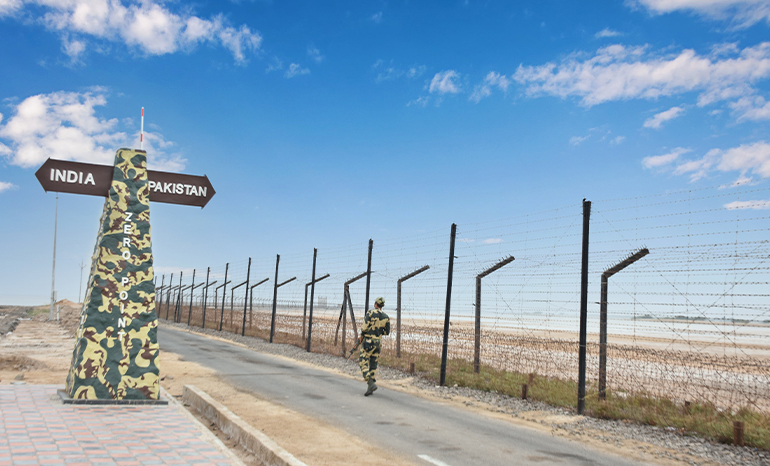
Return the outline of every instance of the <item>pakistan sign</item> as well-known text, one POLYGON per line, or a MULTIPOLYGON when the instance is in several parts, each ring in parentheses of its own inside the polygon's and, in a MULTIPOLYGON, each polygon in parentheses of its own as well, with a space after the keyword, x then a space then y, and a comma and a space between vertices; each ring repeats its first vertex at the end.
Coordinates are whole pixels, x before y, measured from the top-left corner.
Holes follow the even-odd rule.
POLYGON ((150 222, 150 201, 199 206, 203 207, 215 193, 207 177, 150 171, 146 170, 146 151, 121 149, 116 152, 114 167, 49 159, 35 174, 46 191, 106 196, 90 272, 87 293, 83 303, 73 356, 66 383, 66 394, 74 400, 158 400, 160 395, 158 356, 157 321, 150 222))

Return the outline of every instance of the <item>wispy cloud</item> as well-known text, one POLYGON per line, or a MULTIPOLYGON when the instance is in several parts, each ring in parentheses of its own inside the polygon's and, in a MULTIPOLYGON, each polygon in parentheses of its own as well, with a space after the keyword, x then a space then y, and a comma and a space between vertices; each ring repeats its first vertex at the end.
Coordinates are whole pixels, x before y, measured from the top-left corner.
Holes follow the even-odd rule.
POLYGON ((735 102, 730 103, 730 107, 732 111, 737 117, 739 121, 752 120, 756 121, 765 120, 770 120, 770 102, 761 96, 748 96, 742 98, 735 102))
POLYGON ((378 24, 382 22, 383 17, 383 13, 384 12, 380 11, 371 16, 370 19, 374 22, 378 24))
POLYGON ((459 80, 459 74, 453 70, 447 70, 435 74, 431 81, 429 88, 429 93, 436 93, 440 95, 449 94, 456 94, 462 92, 457 81, 459 80))
POLYGON ((406 106, 409 107, 414 106, 423 107, 423 108, 427 106, 431 99, 427 96, 421 96, 414 100, 407 102, 406 106))
POLYGON ((605 38, 621 36, 623 34, 619 32, 608 28, 606 28, 594 34, 596 38, 605 38))
POLYGON ((177 13, 168 7, 176 4, 151 0, 125 3, 121 0, 0 0, 0 16, 18 18, 22 24, 40 23, 50 30, 59 33, 62 41, 62 50, 74 61, 80 60, 88 48, 99 49, 99 42, 121 43, 132 49, 147 55, 164 55, 181 51, 188 52, 203 43, 216 44, 228 50, 239 65, 247 62, 247 54, 257 52, 262 45, 262 36, 245 25, 234 26, 221 14, 208 18, 202 18, 189 13, 189 7, 182 6, 177 13))
POLYGON ((10 190, 19 188, 17 186, 13 184, 8 182, 4 182, 0 181, 0 193, 10 190))
POLYGON ((269 63, 265 71, 267 73, 269 73, 273 71, 278 71, 283 69, 283 62, 279 59, 277 57, 273 57, 271 61, 269 63))
POLYGON ((570 145, 575 146, 577 146, 581 144, 590 138, 590 134, 585 136, 575 136, 571 137, 569 141, 570 145))
POLYGON ((647 168, 658 168, 670 170, 676 175, 689 175, 691 181, 697 181, 712 172, 738 172, 741 180, 746 180, 748 175, 757 175, 762 178, 770 178, 770 144, 764 141, 759 141, 754 143, 741 145, 737 147, 726 149, 712 149, 700 158, 679 161, 679 155, 691 150, 679 148, 671 153, 661 156, 644 158, 643 165, 647 168), (674 160, 680 163, 673 164, 674 160))
POLYGON ((648 128, 658 129, 666 122, 674 119, 684 113, 684 108, 676 106, 664 111, 659 113, 648 119, 643 123, 643 127, 648 128))
POLYGON ((691 152, 689 148, 678 147, 671 151, 663 155, 645 157, 642 161, 643 166, 648 169, 653 169, 666 166, 676 161, 679 157, 681 155, 691 152))
MULTIPOLYGON (((63 91, 32 96, 25 99, 14 108, 14 113, 0 129, 0 139, 7 141, 9 145, 0 144, 6 149, 0 150, 0 156, 7 158, 10 164, 22 167, 34 167, 45 161, 53 153, 59 159, 94 163, 113 164, 116 149, 122 147, 139 147, 139 131, 128 133, 118 129, 119 123, 116 118, 109 119, 97 116, 97 109, 107 105, 107 94, 103 88, 95 88, 87 92, 81 93, 63 91)), ((172 152, 174 144, 167 140, 158 132, 145 132, 145 148, 150 155, 147 166, 154 169, 177 170, 184 168, 186 161, 180 154, 172 152)))
POLYGON ((372 65, 372 69, 377 73, 375 80, 378 83, 393 80, 404 77, 409 79, 413 79, 422 76, 427 70, 426 66, 422 65, 415 65, 408 68, 403 68, 395 63, 392 59, 389 62, 379 59, 372 65))
POLYGON ((504 241, 500 238, 489 238, 482 241, 482 242, 486 244, 495 244, 503 242, 504 241))
POLYGON ((612 45, 600 49, 592 56, 574 54, 557 63, 553 62, 538 66, 519 66, 512 78, 524 86, 525 95, 532 96, 551 95, 563 98, 578 97, 583 105, 589 107, 607 102, 634 99, 651 99, 682 94, 695 91, 699 93, 697 105, 703 106, 722 100, 733 100, 756 94, 755 84, 770 77, 770 41, 752 47, 748 47, 729 57, 703 56, 690 49, 671 55, 657 55, 650 52, 648 47, 628 47, 621 45, 612 45))
POLYGON ((506 93, 512 81, 504 75, 493 71, 488 73, 483 82, 475 87, 473 92, 469 98, 470 101, 477 103, 481 100, 491 95, 493 88, 497 88, 506 93))
POLYGON ((770 23, 770 3, 764 0, 640 0, 631 0, 632 4, 640 6, 655 14, 663 14, 681 11, 694 13, 710 19, 728 21, 736 28, 745 28, 763 20, 770 23))
POLYGON ((625 136, 620 135, 610 140, 610 145, 618 145, 624 142, 626 138, 625 136))
POLYGON ((291 63, 288 68, 284 75, 287 79, 302 75, 310 74, 310 70, 308 68, 304 68, 300 65, 296 63, 291 63))
POLYGON ((320 63, 324 61, 325 57, 326 56, 322 55, 318 48, 317 48, 313 46, 309 46, 307 50, 307 54, 310 59, 316 63, 320 63))
POLYGON ((729 210, 740 209, 744 209, 763 210, 770 209, 770 200, 752 200, 748 201, 735 201, 724 205, 725 208, 729 210))

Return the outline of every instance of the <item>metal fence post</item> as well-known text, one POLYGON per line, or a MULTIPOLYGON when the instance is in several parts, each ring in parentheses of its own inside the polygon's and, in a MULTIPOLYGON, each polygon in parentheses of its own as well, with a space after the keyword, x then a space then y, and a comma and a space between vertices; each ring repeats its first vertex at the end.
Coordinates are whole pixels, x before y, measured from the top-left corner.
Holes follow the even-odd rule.
POLYGON ((202 324, 202 328, 206 329, 205 328, 206 306, 207 308, 207 295, 209 286, 210 286, 209 282, 210 272, 210 267, 207 267, 207 271, 206 284, 204 290, 203 309, 202 324))
POLYGON ((450 246, 448 267, 446 299, 445 316, 442 349, 442 356, 440 374, 440 386, 444 386, 446 381, 446 371, 448 347, 448 337, 450 321, 451 294, 452 288, 453 269, 456 232, 456 224, 453 223, 451 227, 450 246))
POLYGON ((167 297, 166 301, 167 309, 165 320, 168 320, 169 312, 170 296, 171 290, 173 283, 173 273, 172 273, 170 278, 170 282, 169 287, 167 291, 167 297))
POLYGON ((249 285, 250 276, 251 258, 249 257, 248 267, 247 271, 246 288, 246 295, 244 301, 244 309, 242 327, 241 335, 243 336, 245 335, 246 315, 247 306, 247 302, 249 295, 250 290, 249 285))
POLYGON ((604 272, 601 277, 600 319, 600 345, 599 368, 599 400, 606 400, 606 372, 607 350, 607 307, 608 281, 609 277, 619 272, 648 254, 650 250, 643 248, 604 272))
POLYGON ((577 405, 579 415, 584 414, 585 406, 585 389, 586 367, 587 335, 587 302, 588 280, 589 231, 591 202, 583 199, 583 224, 582 247, 581 286, 580 315, 579 367, 578 382, 578 401, 577 405))
POLYGON ((253 289, 258 286, 268 281, 269 281, 269 277, 268 277, 250 287, 249 302, 249 327, 252 327, 253 303, 253 289))
POLYGON ((481 330, 481 279, 486 276, 506 265, 514 260, 514 256, 509 256, 509 257, 499 262, 476 276, 476 282, 475 331, 474 360, 474 373, 480 373, 480 352, 481 330))
POLYGON ((187 324, 189 328, 190 325, 191 315, 193 303, 193 299, 195 287, 195 275, 196 271, 194 268, 193 273, 192 281, 191 285, 190 304, 188 312, 188 320, 187 324))
POLYGON ((160 299, 160 301, 156 300, 156 316, 159 317, 160 311, 160 309, 162 305, 163 291, 165 283, 165 274, 163 274, 162 277, 162 284, 160 288, 155 291, 160 291, 159 295, 160 299))
POLYGON ((223 325, 224 306, 226 301, 226 287, 228 282, 227 279, 229 268, 229 263, 226 263, 226 268, 225 277, 223 285, 223 295, 221 311, 220 316, 220 320, 219 331, 222 331, 223 325))
POLYGON ((274 284, 274 291, 272 311, 271 324, 271 328, 270 332, 269 341, 271 343, 273 342, 275 327, 275 322, 277 301, 278 279, 278 271, 279 267, 280 255, 276 255, 276 264, 274 284))
POLYGON ((371 275, 372 249, 373 251, 373 240, 369 239, 368 250, 367 273, 365 301, 365 305, 363 310, 364 314, 369 310, 370 287, 371 275))
MULTIPOLYGON (((312 330, 313 304, 314 296, 314 292, 316 277, 317 248, 314 248, 313 261, 311 283, 310 308, 308 323, 306 350, 307 352, 311 352, 312 330)), ((304 332, 304 318, 303 320, 303 334, 304 332)))
POLYGON ((397 313, 396 338, 396 357, 399 358, 401 357, 401 297, 401 283, 431 268, 427 265, 423 267, 402 277, 397 280, 397 305, 396 309, 397 313))
POLYGON ((177 291, 176 296, 176 304, 174 304, 174 322, 178 322, 177 320, 177 316, 179 312, 180 305, 179 300, 181 299, 182 289, 182 276, 183 274, 180 270, 179 275, 179 291, 177 291))

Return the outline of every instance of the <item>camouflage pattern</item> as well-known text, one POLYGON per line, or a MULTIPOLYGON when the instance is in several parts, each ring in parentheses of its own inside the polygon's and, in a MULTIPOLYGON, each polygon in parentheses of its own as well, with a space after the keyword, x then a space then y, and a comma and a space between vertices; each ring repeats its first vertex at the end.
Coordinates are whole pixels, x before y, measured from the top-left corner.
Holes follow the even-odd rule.
POLYGON ((116 155, 112 185, 102 215, 88 285, 88 290, 84 302, 71 365, 67 378, 66 391, 72 399, 114 399, 118 400, 159 399, 159 379, 157 331, 157 318, 155 310, 155 292, 150 227, 149 191, 145 151, 119 149, 116 155))
POLYGON ((390 334, 390 323, 389 318, 385 312, 375 307, 376 308, 366 312, 362 332, 363 339, 359 355, 359 364, 364 380, 368 381, 370 380, 375 381, 379 355, 381 350, 381 342, 382 336, 390 334))

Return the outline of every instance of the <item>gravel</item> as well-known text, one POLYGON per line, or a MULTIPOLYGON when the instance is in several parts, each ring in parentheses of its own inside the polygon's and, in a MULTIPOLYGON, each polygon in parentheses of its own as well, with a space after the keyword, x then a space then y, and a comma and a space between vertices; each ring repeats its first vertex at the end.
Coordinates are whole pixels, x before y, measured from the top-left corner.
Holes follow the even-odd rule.
MULTIPOLYGON (((623 440, 639 442, 635 449, 647 457, 657 457, 661 460, 678 460, 687 464, 754 465, 770 466, 770 452, 750 447, 739 447, 719 443, 683 433, 673 428, 656 427, 628 421, 605 420, 576 415, 574 411, 549 405, 541 402, 512 397, 505 395, 463 387, 442 387, 419 375, 380 366, 378 370, 378 380, 401 380, 412 379, 408 383, 413 387, 437 397, 447 399, 464 398, 467 406, 481 408, 523 419, 538 422, 552 429, 553 434, 558 433, 576 439, 588 435, 607 444, 623 447, 623 440), (530 414, 534 411, 539 411, 559 421, 536 420, 530 414)), ((293 345, 283 344, 272 344, 259 338, 242 336, 210 329, 202 329, 164 321, 163 324, 237 342, 260 352, 282 356, 318 366, 337 370, 355 377, 361 377, 356 360, 347 361, 341 357, 328 354, 310 353, 293 345)))

